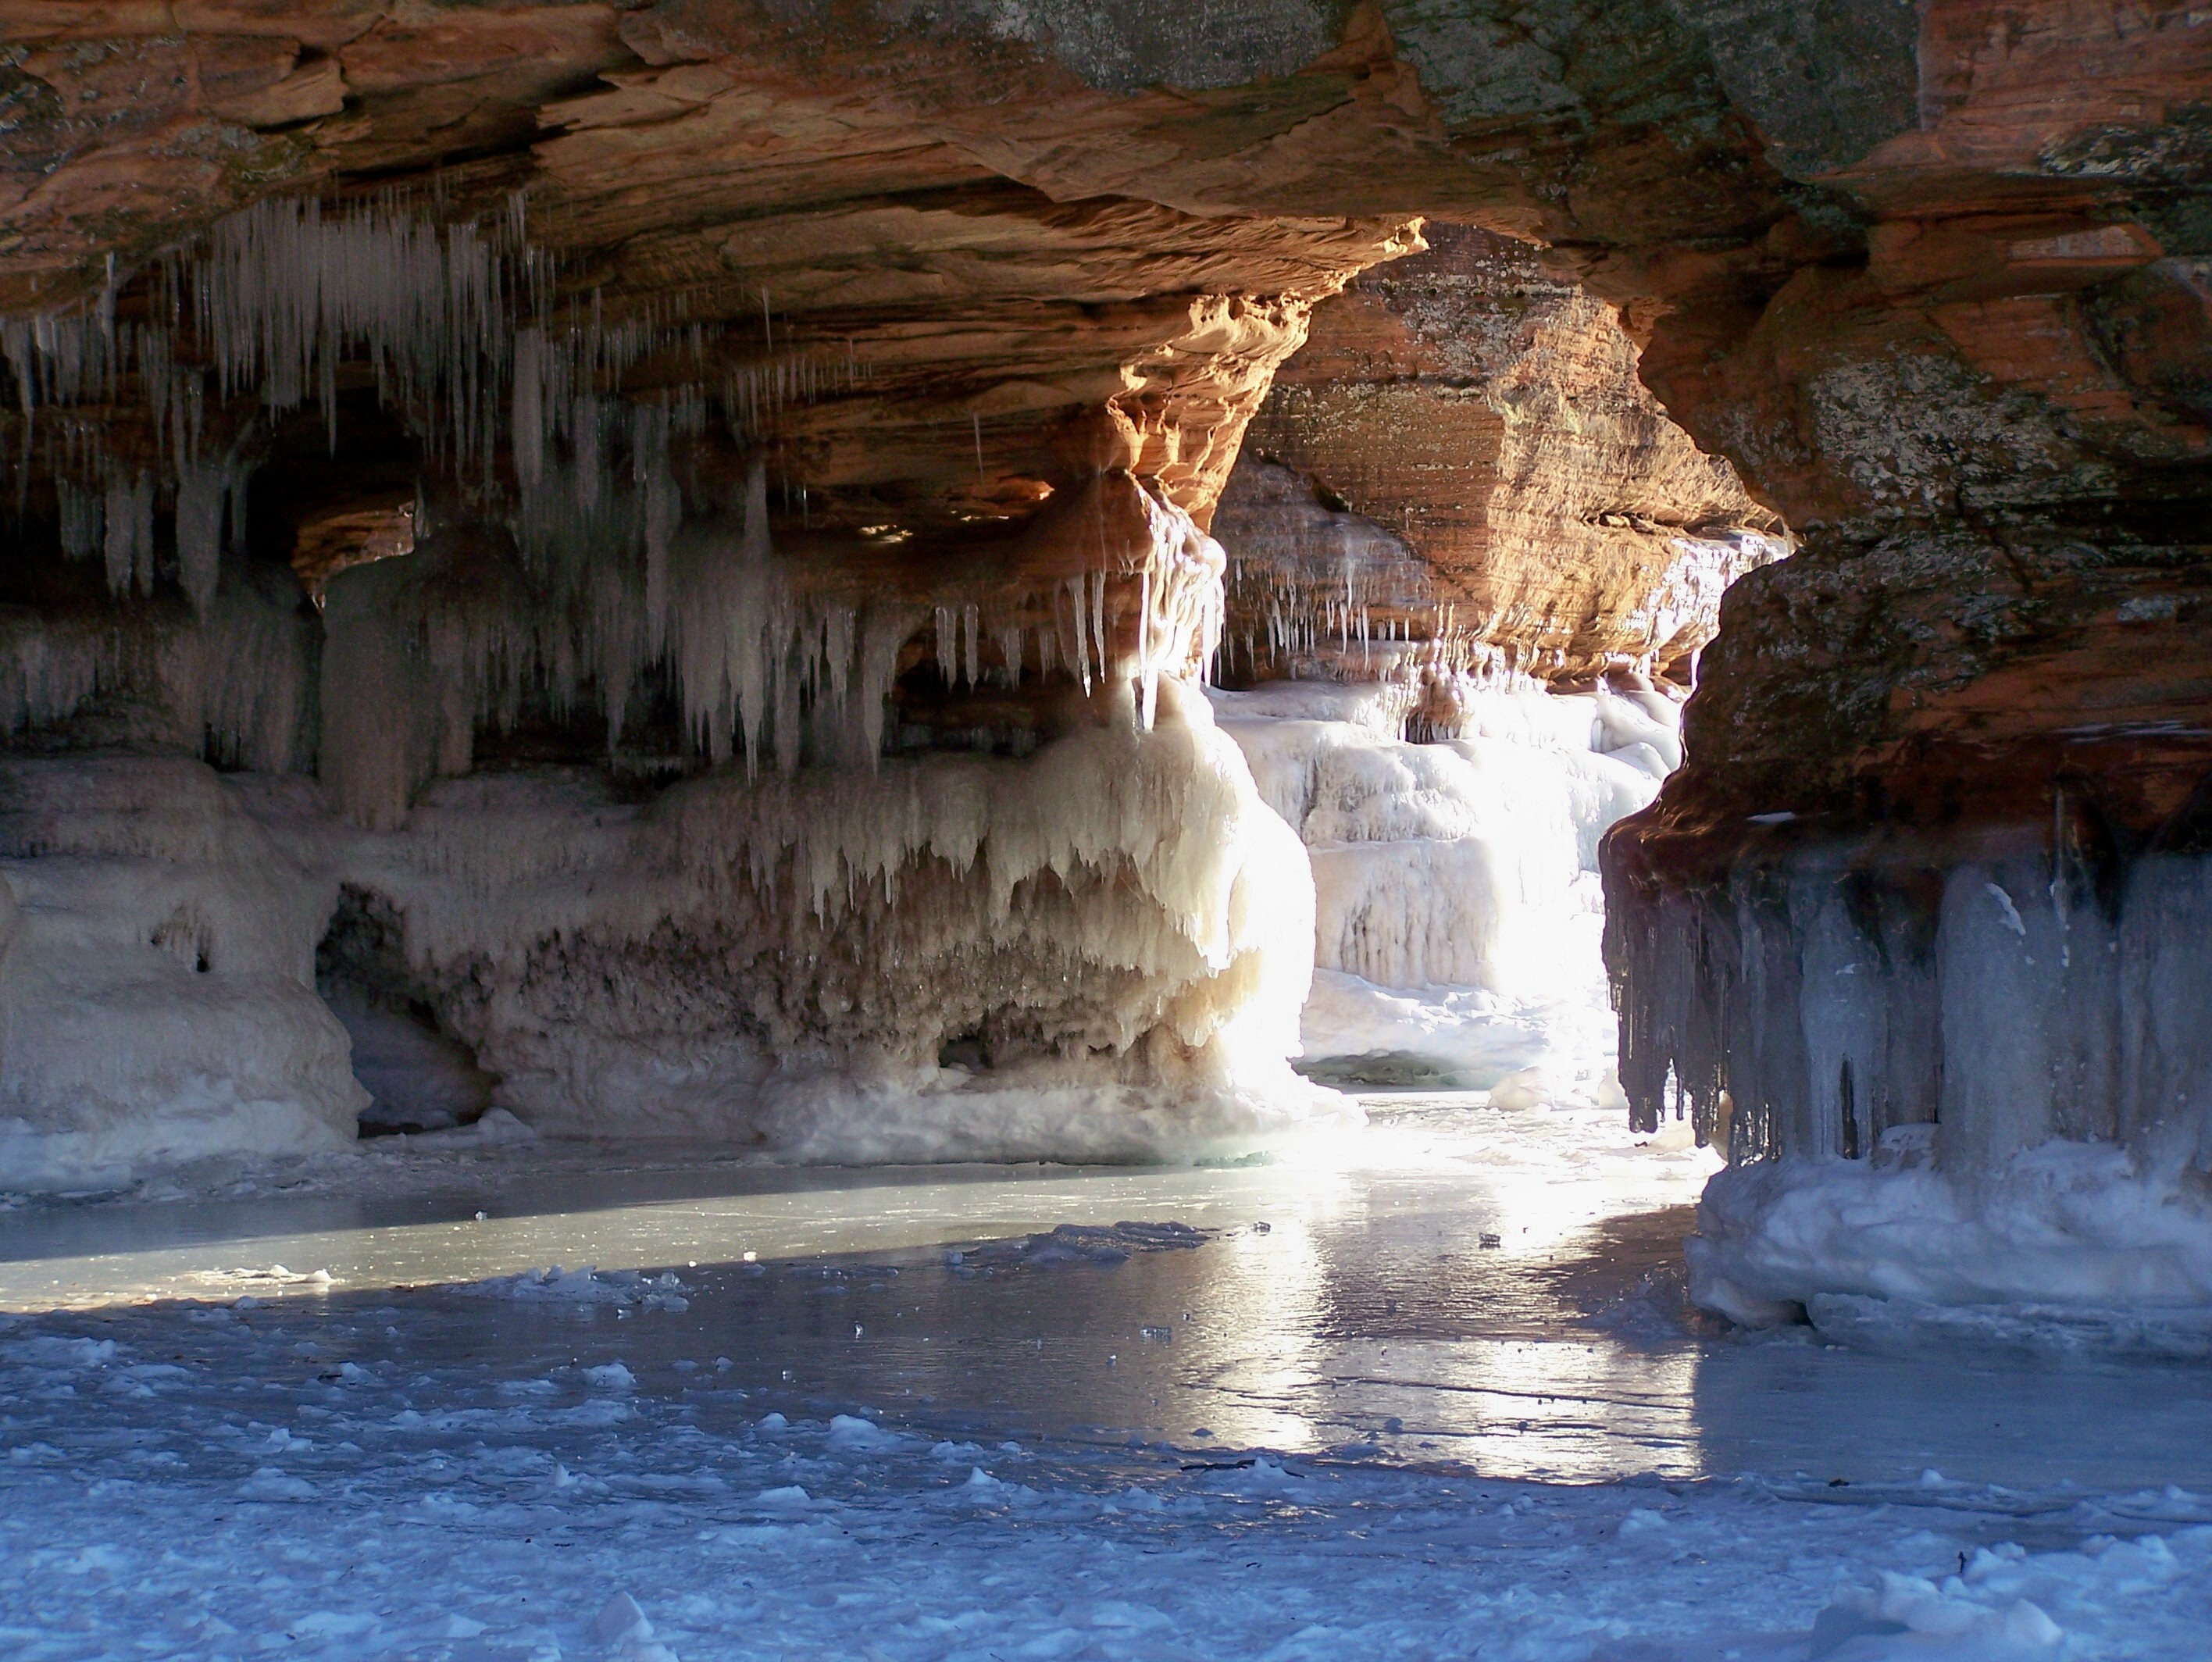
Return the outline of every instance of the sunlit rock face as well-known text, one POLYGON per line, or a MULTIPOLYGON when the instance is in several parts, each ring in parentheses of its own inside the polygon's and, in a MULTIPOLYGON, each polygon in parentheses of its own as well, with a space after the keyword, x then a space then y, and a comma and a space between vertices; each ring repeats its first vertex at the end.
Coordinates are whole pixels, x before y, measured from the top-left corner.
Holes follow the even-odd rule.
MULTIPOLYGON (((1514 4, 1492 0, 1164 6, 665 3, 646 6, 46 7, 0 1, 10 49, 0 145, 0 339, 15 385, 0 441, 21 528, 1 570, 0 705, 23 763, 155 758, 297 784, 345 837, 405 839, 433 800, 489 777, 565 769, 631 807, 736 780, 876 779, 985 756, 1027 779, 1060 745, 1171 743, 1177 680, 1261 637, 1264 591, 1291 597, 1275 652, 1429 645, 1575 677, 1616 655, 1677 670, 1705 626, 1666 597, 1728 574, 1670 566, 1687 534, 1787 524, 1802 550, 1736 584, 1686 721, 1689 764, 1612 847, 1632 1094, 1650 1114, 1668 1070, 1717 1107, 1682 1034, 1709 1031, 1733 1078, 1749 1040, 1718 993, 1647 966, 1715 959, 1731 883, 1897 830, 1939 894, 2015 846, 2091 848, 2122 896, 2147 858, 2192 859, 2203 698, 2208 327, 2203 149, 2212 27, 2187 6, 1514 4), (1353 545, 1376 589, 1331 615, 1309 569, 1222 596, 1224 521, 1255 508, 1353 545), (1247 450, 1279 470, 1231 482, 1247 450), (1537 270, 1499 237, 1547 245, 1537 270)), ((1158 1032, 1191 969, 1160 957, 1127 1005, 1158 1032)), ((27 922, 0 977, 33 973, 45 935, 27 922)), ((309 864, 333 909, 350 866, 309 864)))
POLYGON ((1554 679, 1586 678, 1620 662, 1686 683, 1729 582, 1785 551, 1778 517, 1751 501, 1728 463, 1700 451, 1637 379, 1637 350, 1614 309, 1540 264, 1529 245, 1465 227, 1430 223, 1425 252, 1371 270, 1316 310, 1307 347, 1278 373, 1214 525, 1231 555, 1231 674, 1259 666, 1267 614, 1311 621, 1292 648, 1312 670, 1334 650, 1371 662, 1377 642, 1445 640, 1464 658, 1554 679), (1271 478, 1269 469, 1297 474, 1303 493, 1271 478))

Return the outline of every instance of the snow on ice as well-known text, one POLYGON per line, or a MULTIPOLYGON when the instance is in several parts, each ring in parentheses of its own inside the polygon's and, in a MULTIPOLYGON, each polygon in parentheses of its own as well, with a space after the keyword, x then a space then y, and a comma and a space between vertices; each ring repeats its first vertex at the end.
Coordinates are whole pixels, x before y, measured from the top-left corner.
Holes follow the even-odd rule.
POLYGON ((268 1307, 210 1323, 178 1307, 13 1320, 0 1334, 0 1635, 22 1662, 173 1654, 736 1659, 872 1653, 909 1662, 1030 1654, 1138 1659, 1490 1656, 1526 1662, 1738 1657, 1752 1662, 2015 1662, 2197 1657, 2212 1617, 2212 1498, 2172 1488, 2119 1494, 1989 1488, 1910 1477, 1844 1488, 1778 1475, 1553 1484, 1391 1464, 1358 1443, 1293 1455, 1156 1444, 933 1442, 863 1411, 759 1416, 757 1396, 706 1374, 621 1361, 523 1374, 348 1320, 268 1307), (298 1361, 300 1332, 359 1359, 341 1367, 298 1361))

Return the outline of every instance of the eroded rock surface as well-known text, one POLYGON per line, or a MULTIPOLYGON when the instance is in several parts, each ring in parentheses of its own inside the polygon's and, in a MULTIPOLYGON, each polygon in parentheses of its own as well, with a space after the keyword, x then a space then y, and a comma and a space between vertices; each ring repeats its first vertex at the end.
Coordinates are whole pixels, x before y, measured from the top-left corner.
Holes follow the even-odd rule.
MULTIPOLYGON (((1542 265, 1530 246, 1471 227, 1435 222, 1425 227, 1427 251, 1372 269, 1316 310, 1307 347, 1285 366, 1246 437, 1244 488, 1233 484, 1214 528, 1232 555, 1232 569, 1231 640, 1259 633, 1260 592, 1297 588, 1322 648, 1393 639, 1450 640, 1468 656, 1552 679, 1586 677, 1624 659, 1688 681, 1691 657, 1711 638, 1721 593, 1734 579, 1784 552, 1779 519, 1749 499, 1728 463, 1698 450, 1637 379, 1637 349, 1612 307, 1542 265), (1284 541, 1312 550, 1331 541, 1313 507, 1338 516, 1337 542, 1350 537, 1367 549, 1391 541, 1429 579, 1417 598, 1401 577, 1379 583, 1273 551, 1284 541), (1309 482, 1304 503, 1258 476, 1270 465, 1290 468, 1309 482), (1350 596, 1349 629, 1328 627, 1350 596), (1239 581, 1255 589, 1252 603, 1237 604, 1239 581)), ((1300 611, 1287 596, 1274 610, 1300 611)))

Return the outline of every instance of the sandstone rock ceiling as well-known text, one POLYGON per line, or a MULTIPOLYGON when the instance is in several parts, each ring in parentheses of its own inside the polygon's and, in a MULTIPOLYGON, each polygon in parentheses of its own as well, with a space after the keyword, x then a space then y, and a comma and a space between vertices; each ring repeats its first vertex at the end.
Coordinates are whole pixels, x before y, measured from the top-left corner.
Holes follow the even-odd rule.
MULTIPOLYGON (((1283 367, 1245 439, 1247 467, 1278 462, 1313 481, 1318 503, 1355 513, 1425 578, 1414 596, 1400 579, 1354 599, 1368 636, 1448 637, 1553 679, 1589 675, 1621 658, 1651 661, 1686 678, 1725 584, 1784 550, 1778 517, 1751 501, 1730 466, 1700 451, 1638 381, 1636 349, 1612 308, 1541 264, 1532 246, 1470 227, 1430 221, 1427 251, 1371 268, 1316 312, 1307 346, 1283 367)), ((1260 505, 1255 488, 1231 491, 1214 526, 1231 554, 1232 624, 1261 547, 1287 534, 1260 505)), ((1334 558, 1304 560, 1297 579, 1316 591, 1346 588, 1334 558)), ((1325 514, 1288 538, 1318 554, 1335 542, 1325 514)), ((1267 554, 1268 576, 1285 572, 1286 549, 1267 554)))
MULTIPOLYGON (((1425 0, 909 5, 886 0, 678 0, 636 7, 2 0, 0 309, 17 317, 80 301, 227 214, 270 196, 401 194, 450 221, 517 214, 575 305, 716 324, 715 371, 805 360, 863 366, 835 395, 786 404, 769 439, 805 531, 825 540, 889 522, 915 537, 902 561, 959 551, 1105 464, 1124 464, 1202 519, 1312 307, 1364 269, 1415 249, 1417 215, 1547 243, 1553 267, 1619 306, 1665 409, 1808 539, 1804 554, 1739 587, 1691 731, 1693 770, 1668 796, 1685 828, 1742 804, 1936 812, 1962 778, 1985 795, 2063 767, 2108 781, 2116 815, 2155 824, 2208 765, 2207 364, 2212 364, 2212 19, 2187 2, 1875 0, 1425 0)), ((635 397, 683 368, 648 358, 620 388, 635 397)))

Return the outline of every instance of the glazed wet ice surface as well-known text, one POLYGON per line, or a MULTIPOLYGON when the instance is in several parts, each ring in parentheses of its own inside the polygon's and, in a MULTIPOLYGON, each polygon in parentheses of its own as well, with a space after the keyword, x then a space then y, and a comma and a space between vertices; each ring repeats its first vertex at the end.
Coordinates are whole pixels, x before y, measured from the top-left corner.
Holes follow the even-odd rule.
POLYGON ((133 1323, 198 1319, 167 1302, 264 1304, 246 1318, 305 1334, 327 1358, 428 1358, 518 1377, 615 1362, 675 1382, 688 1361, 795 1414, 870 1410, 927 1428, 1307 1452, 1360 1444, 1368 1455, 1563 1482, 1800 1471, 1863 1482, 1913 1478, 1931 1465, 1958 1479, 2120 1487, 2176 1481, 2212 1486, 2212 1453, 2190 1428, 2212 1421, 2212 1390, 2183 1366, 2078 1356, 2052 1390, 2053 1335, 1966 1335, 1838 1350, 1799 1330, 1756 1340, 1692 1317, 1680 1295, 1680 1250, 1710 1158, 1674 1139, 1636 1139, 1595 1111, 1497 1107, 1474 1095, 1370 1097, 1370 1125, 1262 1165, 1223 1168, 980 1168, 852 1172, 605 1160, 597 1150, 542 1146, 386 1166, 382 1190, 146 1206, 40 1207, 0 1216, 0 1301, 18 1312, 76 1305, 96 1321, 155 1300, 133 1323))

